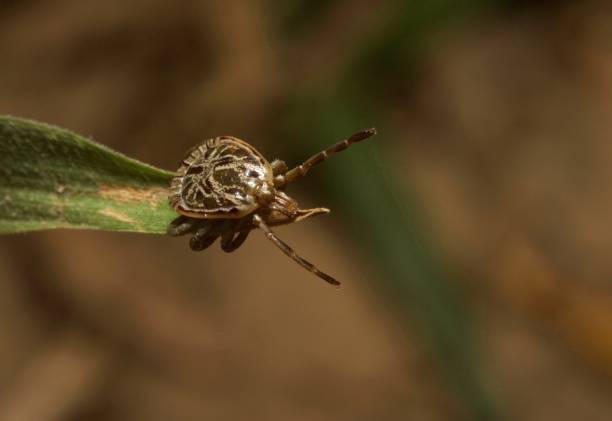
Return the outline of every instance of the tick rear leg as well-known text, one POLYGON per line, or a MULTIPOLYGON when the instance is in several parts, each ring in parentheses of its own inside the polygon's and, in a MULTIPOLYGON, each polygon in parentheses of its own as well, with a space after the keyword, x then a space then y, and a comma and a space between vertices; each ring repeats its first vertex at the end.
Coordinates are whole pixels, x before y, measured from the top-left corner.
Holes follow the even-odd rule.
POLYGON ((245 230, 239 231, 237 235, 233 231, 229 231, 223 234, 221 240, 221 246, 224 252, 232 252, 241 246, 248 236, 250 232, 250 229, 243 229, 245 230))
POLYGON ((167 229, 167 234, 171 236, 181 236, 194 231, 197 227, 198 221, 193 218, 182 215, 172 221, 169 225, 167 229))
POLYGON ((219 236, 218 232, 215 228, 214 223, 209 221, 205 221, 195 232, 189 243, 191 249, 195 251, 200 251, 205 249, 209 247, 219 236))

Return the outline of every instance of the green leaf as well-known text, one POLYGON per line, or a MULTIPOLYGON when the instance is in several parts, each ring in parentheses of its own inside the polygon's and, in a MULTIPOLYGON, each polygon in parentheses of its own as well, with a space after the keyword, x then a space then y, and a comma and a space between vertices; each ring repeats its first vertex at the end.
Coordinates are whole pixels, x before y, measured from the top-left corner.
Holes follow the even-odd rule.
POLYGON ((32 121, 0 115, 0 233, 11 233, 45 229, 62 228, 97 229, 163 234, 168 224, 176 215, 167 202, 167 189, 173 174, 129 158, 108 148, 63 129, 32 121))

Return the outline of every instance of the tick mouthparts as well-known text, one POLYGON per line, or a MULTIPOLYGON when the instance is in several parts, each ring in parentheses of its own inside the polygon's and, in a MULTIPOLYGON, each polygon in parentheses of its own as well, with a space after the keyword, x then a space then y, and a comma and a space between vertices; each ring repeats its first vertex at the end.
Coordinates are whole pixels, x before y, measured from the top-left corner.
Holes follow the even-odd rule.
POLYGON ((312 209, 301 209, 298 211, 299 215, 295 218, 294 222, 299 222, 310 217, 322 214, 327 214, 331 212, 330 209, 326 208, 314 208, 312 209))

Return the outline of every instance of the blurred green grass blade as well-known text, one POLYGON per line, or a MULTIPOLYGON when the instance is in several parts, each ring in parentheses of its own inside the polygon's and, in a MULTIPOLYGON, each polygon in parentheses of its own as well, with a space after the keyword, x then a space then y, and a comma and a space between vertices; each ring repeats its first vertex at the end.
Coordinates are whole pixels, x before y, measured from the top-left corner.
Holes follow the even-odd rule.
POLYGON ((0 115, 0 233, 10 233, 57 228, 97 229, 149 233, 164 233, 168 224, 176 215, 167 203, 167 191, 172 173, 141 163, 68 131, 37 122, 0 115))
MULTIPOLYGON (((355 241, 377 266, 382 276, 376 279, 376 286, 386 293, 396 306, 397 316, 419 331, 427 347, 449 384, 451 392, 463 403, 469 419, 480 420, 499 419, 496 402, 488 391, 479 364, 478 346, 473 329, 473 321, 460 292, 459 284, 452 279, 423 234, 422 225, 418 208, 411 199, 402 193, 401 183, 385 175, 385 159, 376 152, 391 138, 380 125, 379 135, 371 140, 355 147, 308 177, 319 181, 318 186, 327 196, 335 213, 341 215, 355 241)), ((315 151, 373 122, 350 112, 350 104, 329 101, 308 101, 294 105, 294 116, 303 115, 304 120, 293 120, 292 135, 302 134, 297 143, 307 144, 315 151)))
POLYGON ((300 133, 308 134, 300 140, 316 149, 364 127, 376 124, 381 133, 378 138, 351 151, 326 169, 326 178, 318 186, 327 190, 330 200, 336 199, 335 212, 342 212, 351 233, 381 271, 380 286, 397 305, 398 312, 407 323, 418 327, 451 390, 463 405, 467 419, 482 420, 500 419, 503 415, 481 371, 477 337, 469 308, 461 294, 459 284, 454 281, 423 235, 418 206, 402 190, 401 182, 385 175, 384 163, 375 160, 374 145, 392 137, 386 133, 384 111, 389 107, 388 101, 404 89, 409 95, 411 82, 415 81, 421 59, 433 46, 433 35, 449 27, 469 21, 481 13, 490 13, 510 0, 469 0, 458 2, 452 0, 414 1, 394 0, 390 5, 388 20, 369 30, 370 36, 355 45, 345 64, 333 78, 300 93, 285 108, 284 121, 293 122, 290 132, 293 137, 300 133))
POLYGON ((314 25, 318 19, 322 17, 338 0, 284 0, 276 5, 272 10, 278 15, 277 19, 281 22, 283 34, 290 37, 300 34, 305 30, 314 25))

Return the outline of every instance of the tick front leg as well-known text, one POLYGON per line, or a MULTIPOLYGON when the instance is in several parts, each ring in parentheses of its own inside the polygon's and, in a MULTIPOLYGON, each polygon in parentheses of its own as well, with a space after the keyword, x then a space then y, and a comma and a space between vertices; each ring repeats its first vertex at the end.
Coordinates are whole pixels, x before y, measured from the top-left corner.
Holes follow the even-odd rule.
POLYGON ((340 282, 335 279, 331 276, 321 271, 314 265, 297 254, 292 248, 277 237, 276 235, 268 226, 259 215, 255 214, 252 221, 254 225, 262 230, 267 238, 281 250, 285 254, 297 263, 320 278, 329 283, 336 286, 340 286, 340 282))
POLYGON ((288 171, 288 167, 286 163, 284 161, 277 159, 271 162, 271 166, 273 171, 273 175, 280 175, 285 173, 288 171))
POLYGON ((274 184, 283 191, 285 184, 285 174, 288 170, 288 166, 283 160, 276 159, 270 163, 273 171, 274 180, 274 184))
POLYGON ((346 149, 350 146, 366 139, 376 134, 377 133, 376 129, 373 128, 367 129, 354 134, 349 138, 337 143, 318 153, 308 159, 298 166, 279 175, 274 178, 274 183, 277 188, 283 187, 298 178, 305 176, 310 169, 333 155, 338 153, 346 149))

